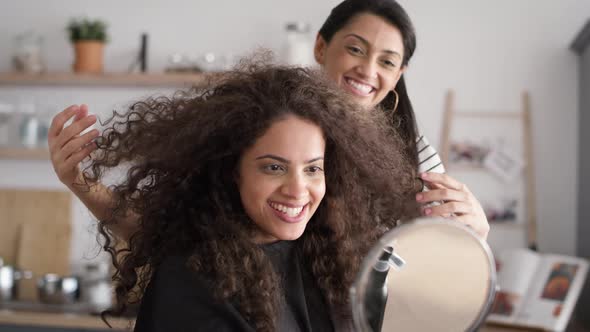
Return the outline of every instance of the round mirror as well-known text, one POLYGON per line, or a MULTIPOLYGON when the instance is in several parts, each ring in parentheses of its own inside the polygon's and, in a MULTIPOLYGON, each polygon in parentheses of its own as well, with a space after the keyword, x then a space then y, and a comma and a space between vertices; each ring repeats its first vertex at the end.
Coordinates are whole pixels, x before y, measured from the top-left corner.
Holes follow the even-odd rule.
POLYGON ((475 331, 480 326, 492 306, 496 285, 496 274, 495 263, 490 249, 486 242, 481 240, 470 228, 458 222, 439 218, 423 218, 399 226, 386 233, 370 251, 364 260, 356 280, 351 290, 351 301, 354 320, 357 330, 365 332, 414 331, 475 331))

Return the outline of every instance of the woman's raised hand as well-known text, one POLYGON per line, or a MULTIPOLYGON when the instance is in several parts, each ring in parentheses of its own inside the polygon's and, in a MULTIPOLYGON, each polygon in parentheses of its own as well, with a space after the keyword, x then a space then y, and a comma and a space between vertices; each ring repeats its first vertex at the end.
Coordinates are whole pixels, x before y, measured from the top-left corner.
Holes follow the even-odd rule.
POLYGON ((418 193, 416 196, 418 202, 426 204, 432 202, 443 202, 439 205, 431 206, 427 206, 423 208, 423 214, 427 216, 439 216, 447 218, 451 217, 471 227, 482 239, 486 240, 490 227, 486 215, 481 205, 466 185, 446 174, 432 173, 423 173, 419 176, 430 190, 418 193))
POLYGON ((96 145, 92 141, 99 136, 99 131, 94 129, 82 134, 82 132, 90 127, 95 123, 97 119, 95 115, 89 115, 87 105, 81 105, 73 105, 63 110, 54 117, 48 132, 48 142, 52 165, 60 181, 70 189, 76 180, 80 180, 81 173, 79 166, 80 162, 90 155, 90 153, 96 149, 96 145), (64 126, 73 116, 73 122, 64 128, 64 126))

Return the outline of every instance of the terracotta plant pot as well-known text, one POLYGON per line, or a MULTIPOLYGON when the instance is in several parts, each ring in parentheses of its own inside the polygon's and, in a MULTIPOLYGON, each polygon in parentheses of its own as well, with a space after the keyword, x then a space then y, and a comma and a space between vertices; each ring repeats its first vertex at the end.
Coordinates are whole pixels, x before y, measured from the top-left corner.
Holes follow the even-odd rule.
POLYGON ((99 41, 79 41, 74 43, 75 59, 73 66, 74 71, 78 73, 102 73, 103 69, 103 53, 104 43, 99 41))

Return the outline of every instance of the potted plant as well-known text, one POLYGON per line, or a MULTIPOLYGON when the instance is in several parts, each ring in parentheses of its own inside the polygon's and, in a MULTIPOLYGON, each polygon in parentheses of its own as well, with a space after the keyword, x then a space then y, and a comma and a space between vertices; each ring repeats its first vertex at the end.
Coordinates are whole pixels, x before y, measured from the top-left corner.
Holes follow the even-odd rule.
POLYGON ((101 73, 103 70, 103 51, 104 45, 107 41, 106 24, 100 20, 78 19, 73 19, 67 27, 70 39, 74 46, 75 56, 75 61, 73 65, 74 72, 85 73, 101 73))

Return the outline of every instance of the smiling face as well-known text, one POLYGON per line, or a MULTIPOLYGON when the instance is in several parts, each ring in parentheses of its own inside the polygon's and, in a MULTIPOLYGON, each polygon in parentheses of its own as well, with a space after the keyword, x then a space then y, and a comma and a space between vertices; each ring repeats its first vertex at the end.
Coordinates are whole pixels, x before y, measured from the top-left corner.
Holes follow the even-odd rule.
POLYGON ((363 106, 371 108, 380 103, 395 86, 406 68, 402 66, 404 51, 402 35, 399 29, 382 18, 373 14, 363 13, 355 16, 341 29, 335 33, 328 44, 319 34, 314 49, 315 59, 324 69, 330 78, 351 95, 363 106))
POLYGON ((239 171, 237 181, 243 206, 247 214, 260 230, 259 235, 253 240, 257 243, 268 243, 280 240, 295 240, 302 235, 308 222, 318 207, 325 194, 324 160, 325 142, 321 129, 317 125, 290 114, 285 118, 277 121, 248 149, 243 154, 239 163, 239 171))

